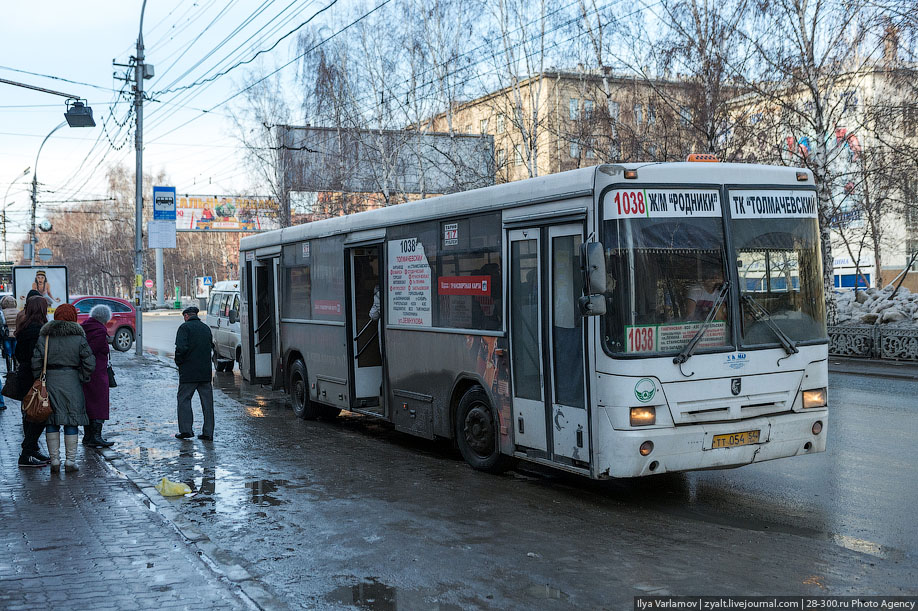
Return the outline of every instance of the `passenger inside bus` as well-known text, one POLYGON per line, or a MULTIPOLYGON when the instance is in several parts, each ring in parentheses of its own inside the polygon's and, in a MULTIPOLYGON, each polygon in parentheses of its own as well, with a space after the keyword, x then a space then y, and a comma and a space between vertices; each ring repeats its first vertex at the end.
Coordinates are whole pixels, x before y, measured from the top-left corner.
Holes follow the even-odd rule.
MULTIPOLYGON (((708 270, 704 275, 704 279, 690 288, 686 296, 685 305, 685 318, 691 320, 705 320, 716 302, 723 284, 723 273, 721 269, 717 268, 708 270)), ((722 303, 714 317, 715 321, 725 319, 725 305, 722 303)))

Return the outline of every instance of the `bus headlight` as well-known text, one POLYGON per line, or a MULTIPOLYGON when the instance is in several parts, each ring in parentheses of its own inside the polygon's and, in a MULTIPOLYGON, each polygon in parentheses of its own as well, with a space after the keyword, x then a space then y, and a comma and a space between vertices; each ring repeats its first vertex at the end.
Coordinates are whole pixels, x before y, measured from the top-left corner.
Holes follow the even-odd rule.
POLYGON ((642 406, 640 407, 632 407, 630 410, 630 422, 631 426, 640 426, 655 425, 655 407, 651 406, 642 406))
POLYGON ((827 388, 822 388, 803 391, 803 408, 810 408, 825 407, 827 404, 827 388))

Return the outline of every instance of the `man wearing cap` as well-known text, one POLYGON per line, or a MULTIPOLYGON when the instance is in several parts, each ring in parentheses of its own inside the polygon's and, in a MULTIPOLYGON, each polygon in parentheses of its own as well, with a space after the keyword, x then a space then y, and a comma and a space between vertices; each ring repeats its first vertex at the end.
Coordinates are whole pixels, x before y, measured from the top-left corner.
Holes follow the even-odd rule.
POLYGON ((176 339, 175 360, 179 370, 179 383, 177 397, 178 426, 179 432, 174 436, 179 439, 187 439, 193 437, 193 415, 191 402, 196 390, 201 402, 204 420, 202 432, 197 438, 207 441, 213 440, 214 420, 212 374, 212 355, 213 343, 211 330, 198 316, 199 309, 193 305, 183 311, 184 322, 177 331, 176 339))

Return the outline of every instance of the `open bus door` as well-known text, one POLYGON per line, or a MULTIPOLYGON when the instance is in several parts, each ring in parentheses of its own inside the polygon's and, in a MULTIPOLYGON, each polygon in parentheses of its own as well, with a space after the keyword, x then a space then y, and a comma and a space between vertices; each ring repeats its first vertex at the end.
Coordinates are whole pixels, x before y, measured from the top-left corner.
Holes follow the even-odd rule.
POLYGON ((348 309, 348 332, 352 397, 351 406, 383 414, 382 389, 383 372, 381 352, 382 308, 380 297, 380 244, 358 246, 347 249, 350 274, 349 288, 351 297, 348 309))
POLYGON ((513 413, 514 439, 517 450, 531 458, 547 460, 579 468, 588 468, 590 461, 589 415, 586 406, 584 332, 584 320, 579 313, 578 300, 582 293, 581 248, 583 229, 579 223, 509 230, 508 234, 510 259, 510 337, 513 383, 513 413))
POLYGON ((281 381, 272 380, 276 368, 279 346, 279 313, 277 295, 277 284, 279 256, 246 260, 246 279, 245 286, 248 318, 249 322, 245 340, 249 349, 245 352, 251 355, 251 362, 243 364, 252 375, 252 382, 257 383, 275 382, 277 386, 281 381))

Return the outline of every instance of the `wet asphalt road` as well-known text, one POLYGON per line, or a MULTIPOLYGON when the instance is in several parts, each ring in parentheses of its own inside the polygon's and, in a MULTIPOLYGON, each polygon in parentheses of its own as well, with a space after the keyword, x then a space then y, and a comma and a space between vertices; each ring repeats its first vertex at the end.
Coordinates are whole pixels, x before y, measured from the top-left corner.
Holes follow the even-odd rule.
MULTIPOLYGON (((701 594, 915 594, 918 590, 918 536, 913 518, 918 496, 913 434, 918 430, 918 410, 913 381, 831 375, 829 449, 826 453, 727 470, 608 483, 590 482, 567 475, 530 469, 493 477, 470 470, 448 444, 428 442, 394 432, 389 425, 346 413, 337 422, 298 421, 281 394, 244 385, 239 374, 217 374, 217 429, 215 442, 177 441, 174 403, 176 372, 165 365, 118 355, 115 364, 125 379, 114 393, 111 430, 119 452, 149 480, 165 476, 191 484, 198 494, 173 503, 218 545, 244 559, 249 569, 291 607, 339 607, 350 603, 377 609, 450 608, 631 608, 633 596, 646 593, 701 594)), ((145 318, 147 346, 160 334, 168 347, 180 318, 145 318)))

